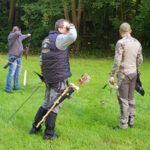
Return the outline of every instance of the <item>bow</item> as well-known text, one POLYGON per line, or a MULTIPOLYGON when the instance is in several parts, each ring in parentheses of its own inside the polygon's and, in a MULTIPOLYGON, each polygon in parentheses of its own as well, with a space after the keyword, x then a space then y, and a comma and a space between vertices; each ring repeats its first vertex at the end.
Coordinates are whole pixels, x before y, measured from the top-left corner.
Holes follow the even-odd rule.
POLYGON ((44 82, 44 80, 43 75, 41 75, 35 71, 32 71, 42 80, 40 81, 44 82))
POLYGON ((137 92, 143 96, 144 96, 145 92, 143 88, 142 87, 142 83, 140 79, 140 74, 137 70, 137 79, 135 89, 137 92))
MULTIPOLYGON (((27 61, 27 58, 29 51, 31 40, 31 35, 28 39, 28 43, 27 46, 24 51, 25 51, 25 57, 27 61)), ((29 34, 31 32, 30 21, 29 16, 28 18, 28 28, 29 34)))
POLYGON ((25 104, 29 99, 30 101, 30 99, 33 95, 41 86, 37 86, 33 92, 31 94, 21 105, 8 119, 9 122, 15 115, 25 104))
POLYGON ((112 89, 118 89, 118 84, 117 86, 116 82, 110 83, 108 80, 108 84, 107 82, 102 89, 105 89, 109 84, 110 90, 110 95, 112 93, 112 89))
POLYGON ((51 101, 49 110, 47 112, 43 117, 42 120, 40 120, 36 127, 37 129, 40 125, 44 120, 50 113, 53 109, 54 107, 61 103, 67 98, 69 97, 67 96, 70 96, 74 91, 78 91, 80 86, 84 84, 85 84, 90 81, 90 76, 86 74, 83 74, 76 84, 76 85, 72 83, 68 85, 70 86, 68 87, 64 90, 62 94, 55 98, 51 101))

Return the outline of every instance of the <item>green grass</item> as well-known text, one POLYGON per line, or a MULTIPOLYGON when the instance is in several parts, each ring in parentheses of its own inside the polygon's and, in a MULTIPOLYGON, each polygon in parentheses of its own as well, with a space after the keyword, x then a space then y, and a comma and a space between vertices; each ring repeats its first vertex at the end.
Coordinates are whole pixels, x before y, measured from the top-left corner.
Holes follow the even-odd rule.
POLYGON ((74 92, 72 100, 65 100, 62 108, 59 112, 56 123, 56 132, 59 136, 58 139, 51 141, 45 141, 42 139, 45 126, 42 127, 43 131, 36 135, 28 135, 36 112, 39 107, 43 102, 45 86, 31 70, 34 70, 40 73, 39 56, 29 56, 27 62, 23 57, 23 66, 20 78, 20 87, 24 89, 23 91, 15 91, 14 94, 8 94, 4 92, 6 78, 8 71, 3 69, 3 67, 7 61, 7 55, 0 55, 0 127, 0 150, 150 150, 150 90, 149 86, 150 80, 149 76, 150 72, 149 68, 150 64, 150 60, 145 60, 140 70, 142 74, 141 77, 146 93, 144 97, 141 96, 137 93, 135 93, 136 105, 136 115, 134 127, 133 129, 130 128, 126 130, 115 131, 111 128, 118 125, 120 114, 119 106, 114 89, 111 94, 109 86, 105 90, 101 89, 108 80, 111 69, 113 63, 113 59, 86 59, 74 58, 70 59, 72 76, 69 80, 71 82, 76 83, 77 81, 83 73, 88 73, 91 77, 91 81, 80 88, 79 92, 74 92), (15 116, 8 123, 8 119, 11 114, 16 111, 19 106, 26 100, 39 84, 41 87, 15 116), (23 77, 25 68, 28 68, 27 79, 27 85, 23 87, 23 77), (100 103, 104 100, 104 104, 100 103))

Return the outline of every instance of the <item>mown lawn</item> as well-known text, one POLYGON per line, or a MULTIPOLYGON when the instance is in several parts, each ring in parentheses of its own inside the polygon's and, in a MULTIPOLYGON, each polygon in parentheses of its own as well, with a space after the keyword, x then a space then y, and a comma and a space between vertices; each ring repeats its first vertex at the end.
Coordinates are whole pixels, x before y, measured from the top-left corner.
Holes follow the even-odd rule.
POLYGON ((39 61, 39 56, 29 56, 27 61, 23 58, 23 65, 20 80, 20 87, 25 90, 16 91, 12 94, 8 94, 4 92, 5 85, 8 69, 4 71, 3 67, 7 61, 7 55, 0 55, 0 150, 149 150, 150 148, 150 68, 150 60, 145 60, 140 70, 144 88, 146 92, 144 98, 137 93, 135 93, 136 105, 136 115, 134 127, 133 129, 115 131, 111 128, 118 125, 120 114, 119 106, 114 88, 110 94, 110 87, 103 90, 102 88, 107 82, 112 65, 114 59, 88 59, 74 58, 70 59, 72 76, 69 80, 71 82, 76 83, 77 81, 83 73, 88 73, 91 77, 91 81, 87 84, 81 87, 79 91, 73 94, 73 98, 70 100, 65 100, 57 118, 56 125, 56 132, 59 136, 58 139, 51 141, 46 141, 42 140, 45 127, 43 123, 43 132, 36 135, 28 135, 36 112, 43 101, 45 86, 32 71, 33 70, 40 72, 39 61), (30 96, 37 86, 42 86, 37 91, 17 114, 13 117, 11 121, 8 121, 9 116, 16 111, 19 106, 30 96), (27 85, 23 87, 23 79, 25 67, 28 71, 27 76, 27 85))

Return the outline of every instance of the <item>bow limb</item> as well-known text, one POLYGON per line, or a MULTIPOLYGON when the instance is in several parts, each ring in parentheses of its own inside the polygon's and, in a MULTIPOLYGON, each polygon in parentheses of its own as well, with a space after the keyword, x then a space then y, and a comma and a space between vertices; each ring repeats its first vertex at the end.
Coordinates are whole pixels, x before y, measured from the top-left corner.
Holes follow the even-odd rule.
MULTIPOLYGON (((25 53, 25 57, 27 61, 27 57, 29 52, 31 40, 31 35, 28 39, 27 49, 25 53)), ((28 28, 29 34, 31 31, 30 20, 28 16, 28 28)))

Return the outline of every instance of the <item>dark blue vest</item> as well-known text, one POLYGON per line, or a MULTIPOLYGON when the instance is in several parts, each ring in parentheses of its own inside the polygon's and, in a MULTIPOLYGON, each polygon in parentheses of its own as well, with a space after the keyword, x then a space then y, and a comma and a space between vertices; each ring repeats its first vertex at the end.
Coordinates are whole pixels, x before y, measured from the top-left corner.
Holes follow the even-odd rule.
POLYGON ((49 38, 50 42, 50 43, 49 47, 50 51, 46 53, 42 53, 43 72, 44 82, 47 83, 55 83, 63 80, 66 79, 71 76, 69 60, 68 51, 68 49, 64 50, 61 50, 56 47, 56 39, 59 34, 61 34, 60 32, 56 31, 50 31, 49 35, 45 38, 49 38))

